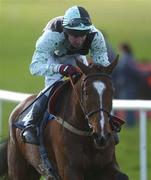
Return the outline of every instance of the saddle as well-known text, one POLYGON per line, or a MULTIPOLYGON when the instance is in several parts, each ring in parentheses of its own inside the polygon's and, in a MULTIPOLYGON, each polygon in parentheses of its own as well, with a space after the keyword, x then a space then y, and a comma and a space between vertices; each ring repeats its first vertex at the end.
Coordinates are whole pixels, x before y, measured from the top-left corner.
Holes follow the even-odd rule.
POLYGON ((48 110, 49 108, 49 113, 55 115, 57 113, 60 106, 59 100, 61 99, 63 95, 66 90, 67 89, 68 89, 70 85, 70 81, 68 80, 64 81, 63 81, 51 90, 53 91, 51 93, 50 91, 50 96, 48 104, 49 105, 48 110))
MULTIPOLYGON (((44 118, 46 122, 45 121, 45 125, 47 121, 52 119, 55 117, 52 115, 56 115, 59 108, 60 108, 60 104, 59 101, 63 95, 67 88, 69 88, 70 84, 69 80, 64 80, 66 81, 61 81, 57 83, 55 83, 50 93, 49 98, 48 104, 49 106, 45 113, 44 118), (49 113, 48 110, 48 109, 50 109, 49 113)), ((31 99, 26 102, 28 104, 26 108, 19 114, 17 118, 14 122, 13 125, 15 128, 23 129, 27 126, 23 124, 26 123, 23 120, 26 115, 30 110, 31 109, 33 104, 36 100, 37 95, 34 95, 29 98, 31 99)))

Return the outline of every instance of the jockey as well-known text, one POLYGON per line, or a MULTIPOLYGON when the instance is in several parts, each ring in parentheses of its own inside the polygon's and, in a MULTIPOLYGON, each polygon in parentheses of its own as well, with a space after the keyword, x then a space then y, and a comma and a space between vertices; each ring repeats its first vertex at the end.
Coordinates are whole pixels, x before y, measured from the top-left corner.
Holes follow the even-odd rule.
MULTIPOLYGON (((71 76, 75 75, 80 72, 76 67, 75 58, 80 59, 84 63, 88 65, 86 57, 90 50, 90 54, 94 63, 99 63, 104 66, 108 66, 109 64, 106 46, 104 38, 101 32, 95 28, 91 21, 90 17, 87 11, 82 7, 77 6, 73 6, 66 11, 64 16, 60 16, 50 20, 44 29, 43 33, 39 39, 37 40, 36 47, 30 66, 30 70, 31 74, 45 77, 45 88, 51 85, 58 80, 63 76, 71 76)), ((39 144, 37 136, 37 130, 36 125, 39 120, 43 118, 44 113, 47 107, 49 96, 50 90, 45 93, 34 103, 32 108, 29 113, 25 116, 23 120, 26 126, 22 133, 23 140, 28 143, 39 144)))

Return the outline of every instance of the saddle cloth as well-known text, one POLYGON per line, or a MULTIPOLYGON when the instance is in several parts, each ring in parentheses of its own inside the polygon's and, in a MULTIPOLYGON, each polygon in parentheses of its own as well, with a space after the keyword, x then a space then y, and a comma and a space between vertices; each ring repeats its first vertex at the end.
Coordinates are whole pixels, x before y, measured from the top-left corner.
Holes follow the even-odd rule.
MULTIPOLYGON (((53 120, 54 118, 54 116, 57 112, 60 107, 59 101, 61 98, 64 92, 67 88, 69 88, 70 83, 69 80, 64 80, 66 81, 61 81, 57 83, 55 83, 50 92, 48 104, 50 106, 48 107, 49 111, 49 113, 47 109, 46 112, 44 114, 44 118, 46 122, 43 124, 46 124, 48 120, 53 120)), ((24 111, 20 113, 18 117, 13 124, 13 126, 20 129, 24 129, 26 127, 25 122, 24 120, 23 122, 23 120, 26 115, 31 109, 34 102, 36 101, 36 97, 33 102, 33 103, 31 103, 24 111)))

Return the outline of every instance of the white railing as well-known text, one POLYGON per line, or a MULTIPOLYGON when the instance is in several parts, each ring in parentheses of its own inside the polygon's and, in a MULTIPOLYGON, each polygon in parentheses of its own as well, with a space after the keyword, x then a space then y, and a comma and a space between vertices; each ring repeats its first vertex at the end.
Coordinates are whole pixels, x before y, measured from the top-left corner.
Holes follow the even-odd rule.
MULTIPOLYGON (((140 180, 147 180, 147 157, 146 153, 147 145, 147 136, 146 138, 147 130, 147 120, 146 111, 151 110, 151 101, 145 100, 114 100, 113 102, 113 106, 114 110, 138 110, 140 114, 140 180)), ((2 90, 0 90, 0 138, 2 134, 2 101, 6 101, 19 102, 27 98, 30 94, 27 94, 14 92, 2 90)))

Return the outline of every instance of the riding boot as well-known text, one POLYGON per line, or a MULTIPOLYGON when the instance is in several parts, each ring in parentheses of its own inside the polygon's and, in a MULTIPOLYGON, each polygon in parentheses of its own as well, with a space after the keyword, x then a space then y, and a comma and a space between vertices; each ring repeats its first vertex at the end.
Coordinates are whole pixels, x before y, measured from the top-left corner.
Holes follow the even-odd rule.
POLYGON ((119 134, 118 136, 117 132, 113 132, 113 134, 115 145, 119 144, 119 134))
POLYGON ((28 114, 24 117, 23 121, 25 121, 26 125, 25 129, 23 129, 22 134, 22 138, 24 142, 34 144, 39 145, 39 142, 37 134, 38 133, 37 129, 38 130, 37 124, 42 120, 44 113, 47 107, 48 99, 49 98, 45 95, 42 95, 38 100, 34 103, 32 108, 28 114))

